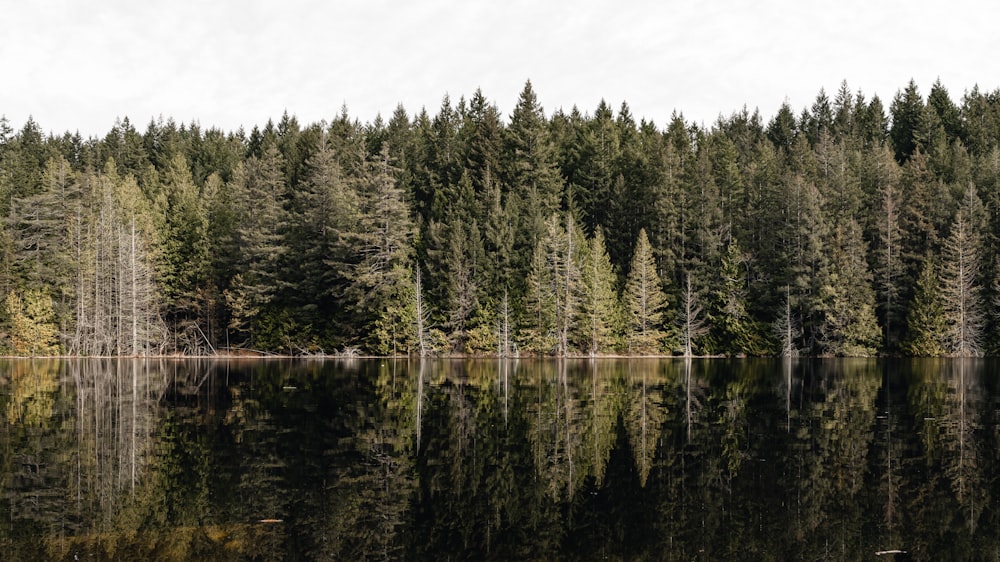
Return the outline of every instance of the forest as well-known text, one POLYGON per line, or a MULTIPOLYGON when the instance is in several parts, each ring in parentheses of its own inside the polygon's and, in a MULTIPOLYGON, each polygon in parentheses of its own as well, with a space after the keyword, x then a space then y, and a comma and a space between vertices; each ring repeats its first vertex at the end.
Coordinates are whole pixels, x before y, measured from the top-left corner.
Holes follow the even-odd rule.
POLYGON ((1000 352, 1000 91, 967 90, 957 102, 938 80, 925 98, 912 79, 887 105, 842 83, 832 99, 822 88, 811 105, 797 113, 786 101, 769 120, 744 108, 709 125, 691 123, 676 111, 663 128, 603 101, 593 110, 544 111, 529 80, 508 117, 478 89, 470 98, 444 98, 436 114, 397 107, 390 118, 361 123, 344 108, 330 121, 302 125, 291 113, 246 133, 155 119, 141 133, 124 117, 102 138, 48 134, 31 118, 19 130, 0 118, 0 353, 11 355, 121 355, 247 353, 298 355, 573 355, 794 356, 983 356, 1000 352))

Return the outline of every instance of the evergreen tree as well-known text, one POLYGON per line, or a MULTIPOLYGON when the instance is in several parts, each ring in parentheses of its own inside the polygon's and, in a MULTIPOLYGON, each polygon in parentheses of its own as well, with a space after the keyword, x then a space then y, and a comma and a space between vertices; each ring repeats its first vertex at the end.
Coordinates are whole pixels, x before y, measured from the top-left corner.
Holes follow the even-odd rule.
POLYGON ((627 338, 629 351, 633 353, 655 353, 660 351, 663 345, 662 340, 664 333, 662 329, 663 314, 667 306, 667 299, 657 272, 654 257, 645 230, 641 230, 634 251, 623 297, 623 302, 628 318, 628 333, 627 338))
POLYGON ((448 328, 451 336, 453 349, 457 351, 468 351, 469 332, 476 327, 472 324, 480 312, 480 294, 478 268, 478 262, 482 259, 483 249, 478 227, 474 221, 468 225, 460 219, 456 219, 450 226, 448 238, 449 242, 445 262, 447 284, 448 328))
POLYGON ((15 197, 10 200, 10 213, 7 219, 8 231, 11 237, 9 249, 13 251, 12 262, 16 275, 28 286, 49 291, 56 297, 54 304, 57 318, 64 330, 68 327, 68 311, 74 288, 74 271, 70 235, 75 223, 79 218, 77 214, 83 195, 82 187, 68 161, 60 156, 51 158, 44 165, 40 191, 31 195, 15 197))
MULTIPOLYGON (((718 142, 714 135, 707 137, 703 135, 698 142, 699 148, 695 156, 688 161, 681 210, 681 221, 683 237, 681 264, 683 272, 693 274, 696 287, 707 287, 713 276, 713 269, 720 261, 723 237, 727 234, 724 215, 722 194, 715 173, 713 158, 713 148, 718 142)), ((676 279, 677 285, 682 285, 685 279, 676 279)))
POLYGON ((585 294, 582 303, 582 348, 588 350, 591 355, 608 352, 614 346, 618 330, 618 319, 620 315, 618 297, 615 289, 616 275, 607 252, 602 228, 598 227, 590 241, 583 268, 582 275, 585 294))
POLYGON ((746 273, 747 258, 736 238, 731 238, 722 259, 719 282, 712 295, 712 325, 716 332, 715 339, 720 351, 742 355, 762 355, 766 346, 757 323, 749 312, 746 273))
MULTIPOLYGON (((669 138, 656 134, 647 134, 643 146, 647 148, 648 173, 652 199, 651 208, 656 218, 649 227, 648 234, 652 246, 660 277, 664 279, 674 279, 678 260, 678 250, 683 247, 679 204, 685 160, 690 154, 677 150, 687 150, 684 144, 681 149, 676 148, 676 142, 669 142, 669 138)), ((667 132, 675 137, 686 135, 684 122, 675 114, 667 132)), ((623 271, 628 264, 624 261, 630 257, 628 251, 622 250, 611 256, 614 264, 623 271)))
POLYGON ((368 348, 380 353, 399 352, 407 348, 406 333, 398 327, 411 325, 412 310, 405 308, 412 301, 412 283, 410 263, 414 228, 402 193, 395 181, 387 148, 383 147, 381 153, 367 162, 364 174, 358 180, 360 220, 356 247, 360 260, 351 275, 352 283, 350 290, 352 309, 356 312, 355 325, 362 329, 375 327, 360 338, 368 348))
POLYGON ((580 314, 583 291, 581 272, 587 242, 571 214, 567 212, 565 221, 561 221, 559 215, 551 215, 546 222, 546 233, 537 246, 532 258, 528 281, 528 294, 526 309, 529 315, 527 334, 535 350, 546 353, 552 351, 559 355, 565 355, 570 352, 571 332, 575 333, 575 328, 580 314))
POLYGON ((775 272, 779 282, 790 287, 793 312, 810 345, 815 341, 818 318, 816 318, 819 274, 825 265, 826 256, 823 249, 829 227, 822 212, 822 198, 816 186, 802 173, 786 173, 783 183, 782 205, 784 209, 778 228, 780 232, 781 263, 780 270, 775 272))
MULTIPOLYGON (((929 168, 926 155, 918 150, 903 166, 900 174, 901 204, 899 217, 901 233, 900 248, 900 256, 903 268, 901 284, 904 288, 913 288, 921 270, 923 257, 929 253, 938 253, 940 246, 940 233, 945 225, 942 216, 948 208, 941 204, 940 196, 941 186, 929 168)), ((908 302, 912 297, 912 290, 908 290, 902 296, 904 302, 908 302)))
POLYGON ((52 355, 58 352, 58 327, 55 321, 52 299, 40 289, 28 289, 22 294, 16 291, 8 293, 5 303, 5 310, 10 326, 9 337, 12 352, 16 355, 33 357, 52 355))
POLYGON ((919 357, 940 356, 945 354, 943 339, 947 331, 947 325, 944 307, 941 298, 941 288, 936 259, 931 255, 927 255, 915 286, 913 301, 908 310, 907 319, 908 332, 901 348, 906 354, 919 357))
POLYGON ((284 204, 287 190, 283 168, 283 159, 276 146, 272 145, 265 148, 262 157, 251 156, 234 174, 232 191, 239 214, 235 230, 235 235, 239 252, 239 265, 240 283, 233 283, 229 289, 231 302, 240 301, 248 303, 241 316, 234 315, 234 325, 244 326, 252 345, 269 345, 283 340, 279 327, 271 322, 276 318, 268 317, 266 309, 283 284, 282 272, 279 267, 287 251, 284 234, 288 221, 284 204), (259 329, 263 319, 273 330, 259 329))
POLYGON ((289 280, 293 288, 286 298, 290 305, 298 309, 295 314, 306 331, 305 337, 316 337, 335 346, 342 345, 352 326, 352 319, 344 313, 347 309, 346 294, 354 268, 360 258, 355 252, 360 230, 360 203, 358 194, 345 175, 331 146, 324 137, 320 142, 318 150, 307 159, 304 165, 301 184, 293 199, 293 218, 288 236, 290 273, 289 280))
POLYGON ((892 118, 892 124, 890 134, 897 161, 903 164, 919 148, 924 147, 927 140, 924 135, 926 128, 923 122, 924 118, 924 103, 915 82, 911 79, 905 90, 897 93, 890 107, 892 118))
POLYGON ((544 239, 540 239, 536 245, 531 257, 526 284, 523 324, 521 338, 525 348, 533 352, 549 353, 556 348, 558 336, 558 329, 556 316, 558 307, 557 296, 552 270, 548 245, 544 239))
POLYGON ((776 149, 786 155, 790 153, 794 141, 798 133, 798 125, 791 108, 786 101, 782 104, 767 128, 767 136, 776 149))
POLYGON ((504 184, 509 187, 519 209, 511 258, 515 274, 528 271, 523 259, 531 255, 532 250, 545 233, 547 218, 559 210, 563 187, 556 160, 556 154, 545 116, 529 80, 522 91, 505 133, 505 165, 504 184))
POLYGON ((942 84, 939 77, 932 86, 928 95, 927 104, 930 110, 934 112, 946 135, 946 139, 950 143, 955 140, 963 137, 963 128, 961 115, 959 109, 951 99, 946 88, 942 84))
POLYGON ((890 352, 898 347, 904 326, 903 287, 901 281, 904 275, 902 257, 902 231, 900 219, 902 204, 902 195, 899 185, 898 168, 888 147, 881 145, 872 149, 868 155, 867 177, 864 181, 870 184, 872 208, 878 211, 869 215, 869 235, 874 247, 873 272, 877 303, 877 315, 884 330, 883 343, 890 352))
POLYGON ((204 317, 206 305, 203 290, 208 279, 210 260, 208 242, 208 221, 207 212, 198 189, 194 184, 187 161, 183 154, 177 153, 171 158, 163 175, 163 183, 167 202, 165 231, 162 236, 163 252, 159 276, 173 330, 183 332, 188 329, 185 323, 193 321, 197 323, 204 317))
POLYGON ((828 245, 831 254, 820 274, 817 309, 820 316, 818 330, 818 341, 824 353, 839 356, 871 356, 877 354, 881 341, 881 331, 875 316, 875 296, 871 286, 871 276, 865 257, 865 250, 860 228, 852 219, 836 225, 828 245))

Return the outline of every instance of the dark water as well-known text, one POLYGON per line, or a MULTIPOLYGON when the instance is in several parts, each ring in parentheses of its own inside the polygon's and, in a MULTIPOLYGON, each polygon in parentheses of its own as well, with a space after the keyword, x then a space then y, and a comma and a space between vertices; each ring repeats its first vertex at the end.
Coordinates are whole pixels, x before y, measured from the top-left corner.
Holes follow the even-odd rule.
POLYGON ((156 360, 91 361, 25 360, 0 363, 0 560, 548 560, 613 559, 636 560, 1000 560, 1000 455, 998 363, 990 360, 877 361, 873 360, 728 360, 468 361, 178 361, 156 360))

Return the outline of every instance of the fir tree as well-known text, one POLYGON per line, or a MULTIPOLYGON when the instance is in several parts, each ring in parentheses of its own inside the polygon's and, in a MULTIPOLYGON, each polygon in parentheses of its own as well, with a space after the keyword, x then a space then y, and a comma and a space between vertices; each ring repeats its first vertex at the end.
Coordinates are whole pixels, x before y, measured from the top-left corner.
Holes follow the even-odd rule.
POLYGON ((913 301, 908 310, 907 321, 908 332, 902 347, 905 353, 912 356, 923 357, 941 356, 945 354, 943 338, 947 331, 947 325, 944 307, 941 298, 940 282, 936 260, 931 254, 924 258, 924 264, 916 284, 913 301))
POLYGON ((609 352, 615 343, 620 306, 615 288, 616 276, 607 251, 602 227, 598 227, 590 241, 583 268, 582 275, 585 294, 582 300, 582 339, 585 343, 585 348, 592 355, 609 352))
POLYGON ((628 318, 628 348, 631 353, 656 353, 662 349, 662 339, 664 335, 662 328, 663 315, 667 305, 667 298, 663 291, 660 279, 658 275, 654 258, 645 230, 640 231, 633 256, 623 298, 628 318))
POLYGON ((713 293, 713 317, 717 320, 712 324, 718 333, 716 337, 721 350, 731 353, 746 355, 759 355, 764 353, 765 345, 758 324, 749 313, 746 273, 747 258, 737 240, 732 237, 723 256, 720 272, 721 279, 713 293))
POLYGON ((828 245, 831 255, 821 273, 818 294, 818 310, 820 317, 817 337, 823 352, 838 356, 871 356, 877 354, 881 341, 881 332, 875 316, 875 298, 871 283, 871 275, 864 257, 864 245, 859 227, 852 219, 838 224, 828 245))

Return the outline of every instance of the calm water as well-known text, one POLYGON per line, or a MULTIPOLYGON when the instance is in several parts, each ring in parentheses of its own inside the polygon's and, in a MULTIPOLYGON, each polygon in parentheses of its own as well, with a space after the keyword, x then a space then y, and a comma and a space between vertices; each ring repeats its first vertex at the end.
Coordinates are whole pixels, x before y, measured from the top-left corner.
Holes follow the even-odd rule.
POLYGON ((620 559, 635 560, 871 560, 886 550, 879 560, 1000 559, 999 362, 984 360, 875 361, 871 360, 769 360, 428 361, 92 361, 26 360, 0 363, 0 556, 5 560, 365 560, 369 559, 484 560, 620 559))

